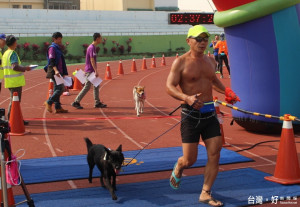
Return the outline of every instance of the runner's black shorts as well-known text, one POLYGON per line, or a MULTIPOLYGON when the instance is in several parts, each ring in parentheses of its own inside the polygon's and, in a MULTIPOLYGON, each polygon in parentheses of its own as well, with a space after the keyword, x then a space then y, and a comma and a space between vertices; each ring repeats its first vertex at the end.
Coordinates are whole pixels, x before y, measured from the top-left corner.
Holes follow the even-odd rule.
POLYGON ((181 131, 182 143, 199 143, 200 137, 201 135, 202 140, 204 140, 218 136, 221 136, 220 126, 215 111, 206 113, 201 113, 187 104, 182 104, 181 120, 183 120, 181 124, 181 131))

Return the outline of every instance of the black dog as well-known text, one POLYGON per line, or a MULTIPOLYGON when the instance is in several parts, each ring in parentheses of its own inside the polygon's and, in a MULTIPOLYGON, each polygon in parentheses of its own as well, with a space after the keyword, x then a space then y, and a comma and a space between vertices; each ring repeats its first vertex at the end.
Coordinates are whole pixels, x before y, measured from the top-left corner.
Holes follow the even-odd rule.
POLYGON ((106 187, 110 192, 113 200, 117 200, 117 197, 115 193, 116 189, 116 175, 120 172, 122 164, 123 164, 124 158, 122 151, 122 145, 121 145, 115 150, 111 150, 100 144, 93 144, 90 140, 89 138, 84 138, 87 146, 88 153, 87 157, 87 161, 89 166, 89 177, 88 179, 91 184, 92 182, 92 175, 93 169, 95 165, 96 164, 101 173, 100 180, 102 187, 106 187), (104 177, 104 181, 103 183, 103 179, 104 177), (105 181, 105 186, 104 184, 105 181))

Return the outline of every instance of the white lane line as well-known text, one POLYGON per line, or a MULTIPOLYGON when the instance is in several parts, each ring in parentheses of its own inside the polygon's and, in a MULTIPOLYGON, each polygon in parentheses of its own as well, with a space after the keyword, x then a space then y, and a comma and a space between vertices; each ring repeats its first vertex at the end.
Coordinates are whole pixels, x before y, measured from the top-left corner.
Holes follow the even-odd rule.
MULTIPOLYGON (((128 135, 114 123, 111 119, 107 119, 122 135, 123 133, 123 136, 137 146, 142 149, 143 147, 131 137, 128 135)), ((101 114, 102 112, 103 117, 108 118, 101 108, 100 107, 101 114)))
POLYGON ((102 130, 102 128, 100 127, 96 127, 96 129, 102 130))
POLYGON ((249 168, 261 167, 275 165, 271 163, 270 164, 266 164, 256 165, 248 165, 244 167, 236 167, 230 168, 230 170, 234 170, 238 169, 249 168))
POLYGON ((71 180, 69 180, 67 181, 71 188, 73 189, 77 189, 77 187, 73 181, 71 180))
MULTIPOLYGON (((168 69, 169 68, 164 68, 166 69, 156 71, 147 75, 148 76, 144 76, 143 79, 142 77, 138 83, 139 86, 143 80, 156 73, 161 72, 168 69)), ((158 111, 162 114, 166 116, 168 116, 170 115, 162 111, 152 104, 147 100, 145 102, 153 108, 158 111)), ((173 118, 172 118, 173 120, 178 121, 180 120, 173 118)))
POLYGON ((57 157, 57 154, 56 154, 54 149, 51 143, 50 137, 49 137, 47 128, 46 123, 46 118, 45 120, 47 111, 45 108, 43 115, 43 127, 45 135, 46 143, 53 157, 57 157))
POLYGON ((165 123, 168 125, 173 126, 175 124, 169 123, 165 123))
MULTIPOLYGON (((258 155, 248 151, 244 151, 244 152, 256 157, 257 157, 270 163, 274 165, 277 163, 273 161, 258 155)), ((239 150, 241 150, 243 149, 232 144, 231 145, 231 146, 239 150)))
MULTIPOLYGON (((170 115, 162 111, 156 107, 148 101, 146 99, 146 103, 156 110, 160 112, 162 114, 166 116, 168 116, 170 115)), ((173 118, 172 119, 178 122, 181 120, 174 118, 173 118)))
POLYGON ((143 142, 139 142, 142 144, 147 145, 149 143, 143 142))
POLYGON ((253 143, 247 142, 243 142, 250 145, 253 145, 253 143))
POLYGON ((87 123, 82 123, 85 125, 89 126, 91 124, 87 123))
POLYGON ((118 133, 111 131, 107 131, 112 134, 116 134, 118 133))
MULTIPOLYGON (((112 120, 108 119, 108 122, 110 122, 110 124, 114 126, 122 135, 123 133, 123 136, 137 146, 142 149, 144 147, 142 146, 131 137, 128 135, 113 122, 112 120)), ((113 79, 106 82, 101 86, 103 87, 100 87, 99 92, 104 88, 104 86, 111 82, 113 80, 118 78, 118 75, 115 79, 114 77, 113 79)), ((108 118, 108 117, 101 108, 99 109, 102 114, 104 118, 108 118)))
POLYGON ((40 139, 37 137, 31 137, 34 139, 38 141, 40 139))
POLYGON ((64 151, 58 148, 56 148, 56 151, 61 152, 61 153, 64 152, 64 151))
MULTIPOLYGON (((33 88, 46 83, 47 82, 44 82, 40 83, 34 86, 28 88, 22 91, 22 93, 23 93, 33 88)), ((10 99, 10 97, 6 99, 1 102, 0 101, 0 105, 1 105, 7 101, 11 100, 10 99)))

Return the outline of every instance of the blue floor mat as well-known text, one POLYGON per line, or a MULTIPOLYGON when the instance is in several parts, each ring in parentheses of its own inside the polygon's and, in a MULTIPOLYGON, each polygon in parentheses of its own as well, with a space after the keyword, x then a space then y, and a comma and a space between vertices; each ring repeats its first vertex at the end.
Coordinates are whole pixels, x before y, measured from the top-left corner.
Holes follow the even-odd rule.
MULTIPOLYGON (((74 179, 83 179, 88 177, 88 172, 89 172, 86 155, 77 155, 75 156, 71 156, 35 159, 21 160, 21 173, 26 184, 58 181, 74 179)), ((182 156, 182 147, 172 147, 170 148, 146 149, 141 152, 131 164, 126 167, 123 167, 124 172, 120 174, 132 174, 168 170, 173 169, 174 164, 180 156, 182 156)), ((224 164, 253 161, 252 160, 235 152, 223 148, 221 152, 220 164, 224 164)), ((207 157, 205 147, 199 145, 198 158, 197 162, 192 167, 201 167, 206 165, 207 157)), ((137 154, 138 150, 133 151, 128 151, 124 152, 125 160, 129 161, 137 154)), ((93 172, 93 177, 99 177, 100 173, 96 166, 93 172)))
MULTIPOLYGON (((116 185, 118 190, 116 193, 118 197, 118 201, 113 201, 108 191, 101 187, 97 187, 81 189, 35 194, 30 195, 34 201, 36 207, 64 207, 68 206, 73 207, 112 206, 133 207, 148 207, 162 206, 166 207, 181 206, 208 206, 203 204, 198 204, 198 198, 202 188, 203 179, 203 175, 183 177, 181 185, 179 190, 173 190, 169 185, 169 179, 136 183, 116 185)), ((287 186, 267 181, 263 178, 269 174, 250 168, 220 172, 215 182, 213 189, 213 196, 217 199, 222 201, 225 205, 234 207, 247 205, 252 202, 252 196, 255 204, 259 200, 259 196, 263 202, 270 201, 278 195, 277 205, 281 202, 280 197, 287 199, 288 196, 292 198, 290 202, 298 202, 293 200, 295 196, 300 196, 300 185, 291 185, 287 186)), ((24 200, 24 195, 15 196, 16 202, 24 200)), ((23 204, 19 206, 27 206, 27 204, 23 204)))

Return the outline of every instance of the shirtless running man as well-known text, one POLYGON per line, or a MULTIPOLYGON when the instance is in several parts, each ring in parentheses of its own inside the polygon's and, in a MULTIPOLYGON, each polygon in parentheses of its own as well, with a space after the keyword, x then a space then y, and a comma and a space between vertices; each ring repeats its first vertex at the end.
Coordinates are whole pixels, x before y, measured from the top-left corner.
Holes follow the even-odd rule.
POLYGON ((189 51, 175 60, 172 66, 166 83, 167 93, 182 102, 182 117, 181 130, 183 154, 175 164, 170 180, 170 186, 178 190, 183 170, 193 165, 197 161, 198 148, 198 144, 201 136, 206 146, 208 158, 204 173, 204 181, 201 194, 198 201, 213 206, 222 206, 223 203, 213 198, 211 194, 211 189, 218 173, 220 153, 222 146, 222 141, 218 119, 216 117, 213 101, 212 88, 226 96, 226 101, 232 104, 240 100, 230 88, 226 88, 216 76, 215 73, 216 63, 214 59, 205 55, 204 52, 208 44, 208 40, 210 35, 205 27, 198 25, 189 29, 187 40, 187 44, 191 47, 189 51), (180 85, 180 89, 176 88, 180 85))

